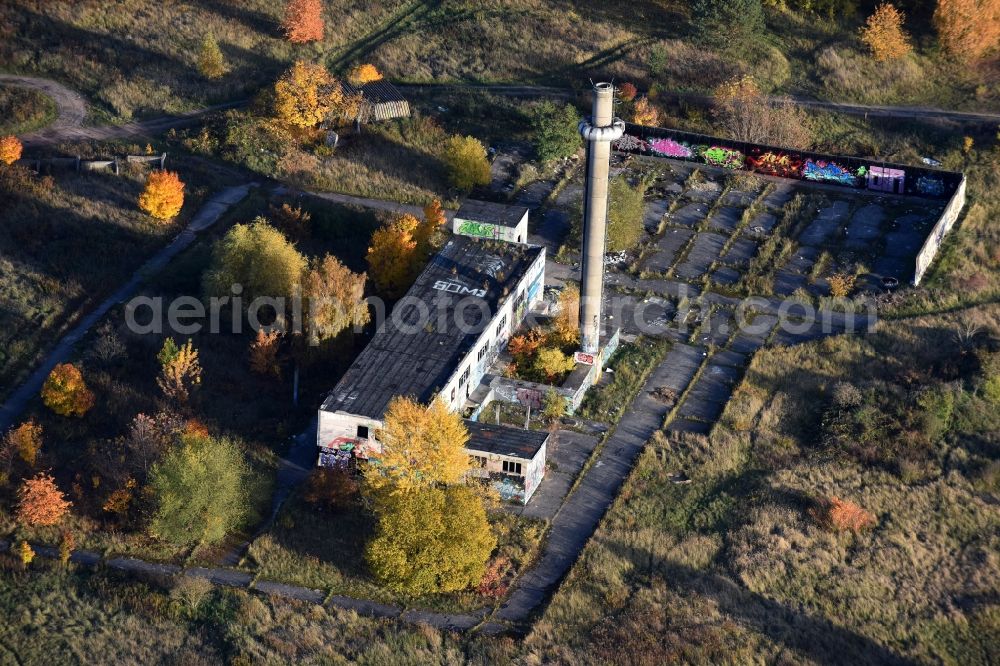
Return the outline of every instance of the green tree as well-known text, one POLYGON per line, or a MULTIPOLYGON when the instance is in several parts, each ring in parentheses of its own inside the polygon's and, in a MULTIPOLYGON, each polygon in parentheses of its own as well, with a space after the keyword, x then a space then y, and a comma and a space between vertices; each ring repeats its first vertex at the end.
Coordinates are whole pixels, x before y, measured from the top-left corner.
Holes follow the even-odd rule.
POLYGON ((619 176, 612 180, 609 189, 610 202, 608 214, 607 241, 607 249, 611 252, 615 252, 632 249, 639 241, 643 232, 643 224, 645 184, 641 183, 634 187, 630 186, 624 176, 619 176))
POLYGON ((699 38, 704 43, 722 50, 732 49, 738 51, 745 50, 753 40, 764 32, 764 19, 761 0, 692 0, 690 4, 691 18, 699 38))
POLYGON ((214 36, 210 34, 206 34, 203 39, 200 50, 197 62, 197 66, 200 73, 207 79, 216 79, 220 78, 226 74, 228 70, 224 57, 214 36))
POLYGON ((537 375, 548 382, 552 382, 574 369, 575 365, 574 357, 566 354, 556 347, 545 347, 539 350, 534 360, 534 370, 537 375))
POLYGON ((181 437, 179 444, 152 468, 149 483, 156 501, 156 510, 149 529, 155 536, 177 544, 217 542, 242 523, 247 514, 246 507, 247 499, 245 487, 248 468, 242 452, 232 441, 188 433, 181 437))
POLYGON ((566 398, 551 388, 543 395, 542 408, 542 415, 547 419, 554 421, 562 417, 567 413, 568 403, 566 398))
POLYGON ((422 594, 461 590, 480 583, 487 561, 496 544, 496 539, 491 530, 481 498, 467 486, 451 486, 446 488, 428 487, 410 492, 380 495, 376 503, 377 523, 375 538, 366 546, 366 559, 376 578, 383 584, 395 590, 410 594, 422 594))
POLYGON ((581 144, 581 139, 578 129, 580 115, 574 107, 568 104, 560 107, 549 101, 540 103, 534 110, 533 117, 533 126, 535 137, 535 146, 539 160, 546 161, 568 157, 576 153, 581 144))
POLYGON ((486 185, 490 183, 490 165, 487 159, 486 150, 482 143, 472 136, 456 136, 450 138, 445 144, 443 158, 453 185, 460 190, 467 191, 479 185, 486 185))
POLYGON ((204 278, 204 286, 207 296, 228 296, 232 294, 232 287, 238 284, 242 286, 241 298, 245 304, 258 297, 290 297, 299 285, 307 262, 282 233, 273 227, 263 217, 258 217, 250 224, 235 224, 214 247, 212 263, 204 278))

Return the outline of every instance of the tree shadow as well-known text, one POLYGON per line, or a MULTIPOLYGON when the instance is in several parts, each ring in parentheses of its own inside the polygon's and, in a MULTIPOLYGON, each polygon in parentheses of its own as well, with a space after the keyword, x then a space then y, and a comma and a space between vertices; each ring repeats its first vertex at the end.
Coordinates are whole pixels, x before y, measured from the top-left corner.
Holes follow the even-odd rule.
POLYGON ((275 37, 280 37, 280 26, 274 17, 258 10, 247 7, 245 2, 238 0, 193 0, 193 4, 197 5, 206 12, 213 13, 231 22, 240 23, 252 31, 275 37))

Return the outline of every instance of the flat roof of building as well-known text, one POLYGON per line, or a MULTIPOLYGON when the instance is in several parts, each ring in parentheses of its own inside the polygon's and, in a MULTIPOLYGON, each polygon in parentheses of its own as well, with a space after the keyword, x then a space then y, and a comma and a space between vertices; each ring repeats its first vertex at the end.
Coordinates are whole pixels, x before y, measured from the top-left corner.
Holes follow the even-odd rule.
POLYGON ((467 420, 465 423, 469 431, 470 438, 465 448, 470 450, 532 460, 550 435, 547 431, 528 430, 467 420))
POLYGON ((516 206, 484 201, 466 199, 454 216, 458 218, 508 227, 516 227, 529 209, 523 206, 516 206))
POLYGON ((539 247, 459 236, 453 236, 430 261, 409 290, 325 400, 321 409, 330 412, 339 411, 380 420, 391 399, 398 395, 408 396, 426 405, 444 386, 504 301, 544 250, 539 247), (419 325, 422 310, 430 314, 423 326, 419 325))

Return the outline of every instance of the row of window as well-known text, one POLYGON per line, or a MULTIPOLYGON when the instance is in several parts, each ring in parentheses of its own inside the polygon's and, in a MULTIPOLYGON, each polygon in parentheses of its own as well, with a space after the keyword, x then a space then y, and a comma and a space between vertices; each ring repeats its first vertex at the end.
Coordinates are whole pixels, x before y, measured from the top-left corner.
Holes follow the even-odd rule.
MULTIPOLYGON (((505 460, 502 463, 502 468, 503 472, 518 475, 522 475, 522 464, 523 463, 505 460)), ((487 458, 483 456, 473 455, 472 457, 475 465, 481 468, 485 468, 487 465, 487 458)))

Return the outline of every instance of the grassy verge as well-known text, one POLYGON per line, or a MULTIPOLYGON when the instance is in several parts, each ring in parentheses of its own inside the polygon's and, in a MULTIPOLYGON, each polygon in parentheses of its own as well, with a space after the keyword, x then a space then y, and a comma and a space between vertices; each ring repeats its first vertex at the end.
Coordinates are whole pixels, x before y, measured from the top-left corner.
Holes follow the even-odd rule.
POLYGON ((17 135, 24 134, 48 125, 57 118, 57 109, 52 99, 39 91, 21 87, 0 85, 0 135, 12 134, 17 135))
POLYGON ((648 339, 640 338, 635 342, 622 344, 612 358, 609 365, 611 380, 604 384, 596 386, 589 390, 578 412, 579 416, 591 420, 609 423, 616 423, 620 420, 652 369, 664 358, 671 345, 669 341, 658 339, 648 339))

